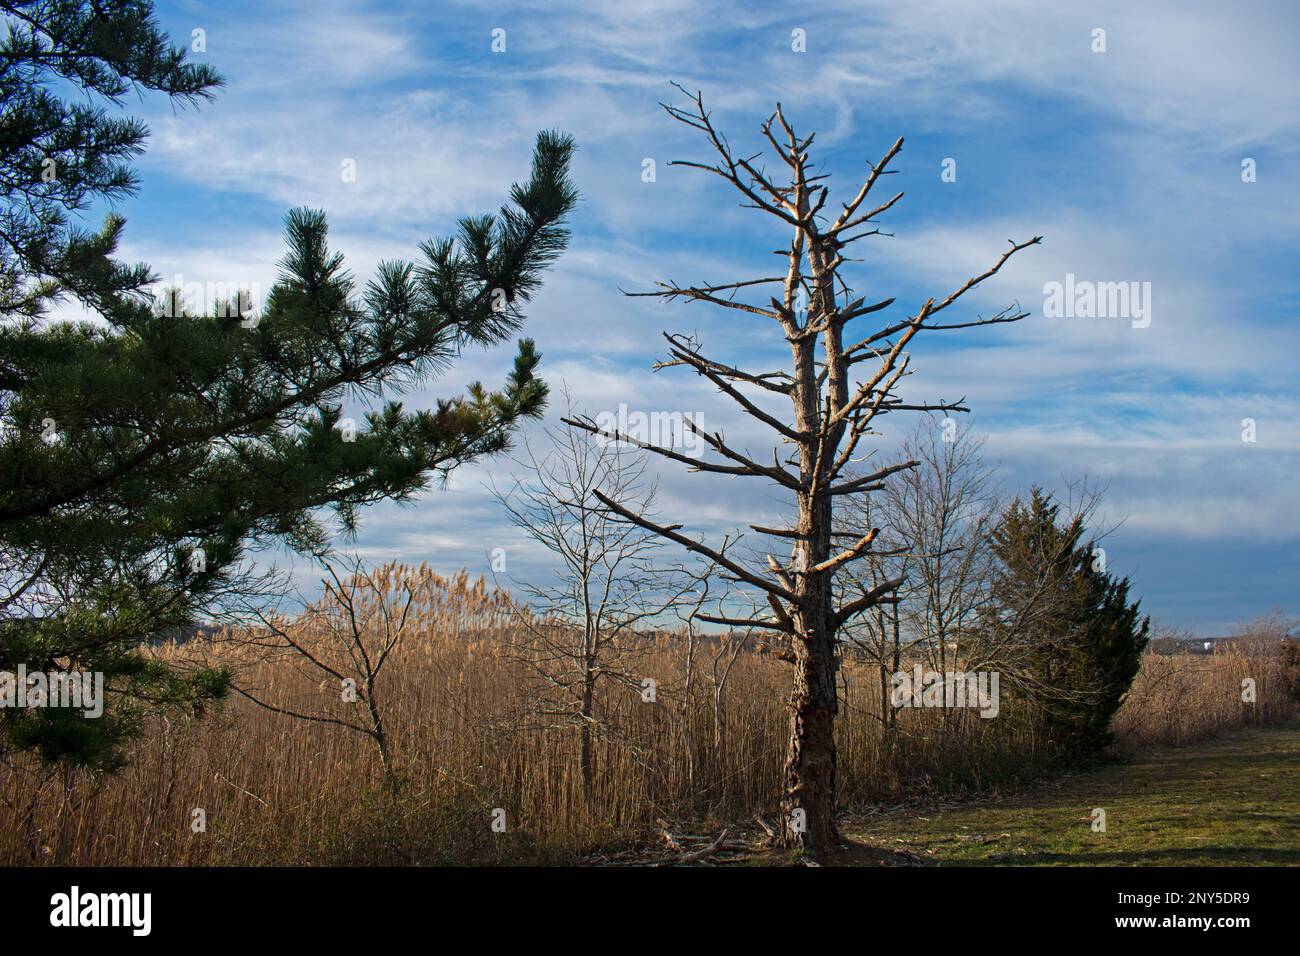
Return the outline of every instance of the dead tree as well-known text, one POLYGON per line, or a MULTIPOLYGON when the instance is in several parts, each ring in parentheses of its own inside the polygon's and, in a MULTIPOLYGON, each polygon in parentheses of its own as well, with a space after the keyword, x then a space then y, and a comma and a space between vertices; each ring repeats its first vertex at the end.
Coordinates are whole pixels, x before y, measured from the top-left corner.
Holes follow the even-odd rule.
MULTIPOLYGON (((838 635, 844 623, 874 606, 898 584, 891 581, 843 603, 835 600, 834 574, 872 549, 874 530, 854 540, 836 540, 833 524, 834 501, 841 496, 877 490, 886 477, 914 465, 907 461, 846 476, 878 416, 904 410, 967 411, 960 401, 906 404, 895 392, 909 365, 908 347, 919 333, 1013 322, 1027 315, 1013 307, 989 316, 938 322, 939 317, 973 288, 997 273, 1013 255, 1042 238, 1013 242, 988 270, 965 281, 946 297, 927 299, 911 314, 850 335, 850 327, 880 315, 894 303, 893 297, 872 301, 855 294, 844 273, 850 244, 881 233, 876 221, 902 198, 901 192, 878 203, 872 193, 903 146, 901 137, 870 170, 858 191, 836 212, 828 211, 829 188, 809 161, 813 135, 798 136, 778 106, 761 131, 778 164, 779 175, 767 172, 759 154, 739 156, 715 126, 698 92, 685 108, 662 104, 670 117, 704 134, 715 155, 713 162, 673 162, 719 176, 742 194, 746 205, 778 220, 791 236, 780 274, 728 282, 682 285, 670 281, 640 295, 707 303, 778 323, 791 352, 789 370, 752 372, 707 355, 697 340, 665 332, 670 358, 657 367, 682 366, 694 370, 770 430, 785 449, 760 458, 728 443, 721 432, 707 432, 689 419, 687 426, 705 442, 712 454, 698 461, 676 451, 615 434, 703 473, 760 478, 778 485, 793 498, 794 517, 791 528, 750 527, 790 548, 785 561, 767 553, 765 568, 735 557, 734 539, 715 548, 687 534, 679 524, 660 524, 604 496, 600 499, 613 512, 714 562, 722 571, 763 594, 772 614, 737 619, 720 612, 713 620, 729 626, 769 628, 788 637, 794 674, 789 703, 791 726, 784 776, 782 843, 817 853, 835 846, 836 758, 833 732, 837 708, 838 635), (770 411, 772 395, 790 401, 789 414, 770 411), (764 300, 757 294, 771 286, 777 291, 764 300)), ((592 420, 568 419, 569 425, 601 433, 592 420)))

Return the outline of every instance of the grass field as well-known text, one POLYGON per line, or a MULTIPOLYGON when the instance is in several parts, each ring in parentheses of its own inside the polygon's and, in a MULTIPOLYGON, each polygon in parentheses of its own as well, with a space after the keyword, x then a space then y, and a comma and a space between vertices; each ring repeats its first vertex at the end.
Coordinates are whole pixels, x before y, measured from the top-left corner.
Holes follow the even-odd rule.
POLYGON ((898 810, 845 821, 842 832, 853 843, 840 862, 850 865, 893 864, 994 865, 1300 865, 1300 723, 1283 727, 1243 730, 1207 743, 1139 755, 1126 762, 1062 778, 1004 799, 921 810, 898 810), (1093 808, 1105 809, 1106 832, 1092 831, 1093 808))

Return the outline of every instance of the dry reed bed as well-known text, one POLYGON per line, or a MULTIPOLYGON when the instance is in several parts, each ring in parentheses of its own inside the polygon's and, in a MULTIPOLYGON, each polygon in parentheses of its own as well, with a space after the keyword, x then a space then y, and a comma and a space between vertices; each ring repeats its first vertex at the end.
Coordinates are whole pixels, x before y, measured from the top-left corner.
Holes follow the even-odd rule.
MULTIPOLYGON (((591 845, 632 839, 662 818, 744 819, 773 809, 788 727, 781 700, 787 683, 786 665, 761 653, 740 653, 715 712, 710 662, 729 646, 709 643, 698 648, 691 698, 683 700, 687 646, 680 636, 651 639, 636 657, 637 672, 658 682, 656 702, 645 702, 635 688, 609 683, 601 694, 593 791, 585 794, 578 774, 577 732, 539 706, 539 684, 506 652, 519 627, 506 597, 462 575, 447 580, 421 567, 393 572, 417 587, 411 618, 376 686, 396 773, 386 784, 373 740, 349 729, 274 713, 238 695, 203 718, 155 718, 124 772, 100 780, 51 773, 22 758, 0 768, 0 861, 6 864, 153 865, 253 863, 478 863, 562 860, 591 845), (206 833, 192 830, 196 807, 206 814, 206 833), (493 810, 504 811, 505 833, 492 831, 493 810)), ((893 802, 918 792, 981 791, 1033 773, 1042 746, 1011 708, 987 722, 968 711, 904 710, 892 747, 880 733, 878 676, 870 666, 845 663, 839 758, 843 803, 893 802)), ((1114 725, 1119 747, 1178 744, 1243 724, 1283 719, 1293 714, 1274 658, 1238 653, 1197 658, 1149 656, 1114 725), (1242 677, 1256 680, 1258 703, 1240 701, 1242 677)), ((295 656, 240 644, 189 644, 156 652, 178 663, 202 658, 232 665, 240 686, 280 708, 350 719, 360 704, 342 702, 338 682, 295 656)), ((318 614, 298 623, 323 659, 340 660, 318 614)))

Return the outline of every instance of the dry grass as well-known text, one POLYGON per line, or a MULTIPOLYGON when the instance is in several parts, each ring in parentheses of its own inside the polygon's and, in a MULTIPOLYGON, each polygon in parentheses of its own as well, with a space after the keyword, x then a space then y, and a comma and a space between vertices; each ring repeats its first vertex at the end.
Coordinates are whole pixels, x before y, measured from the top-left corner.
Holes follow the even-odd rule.
POLYGON ((1229 729, 1285 721, 1295 714, 1295 701, 1290 698, 1279 645, 1245 641, 1226 651, 1208 655, 1146 655, 1140 673, 1112 724, 1118 750, 1129 751, 1154 746, 1180 746, 1197 742, 1229 729), (1243 683, 1247 678, 1255 681, 1255 702, 1243 702, 1243 683))
MULTIPOLYGON (((536 679, 505 651, 520 630, 506 597, 465 576, 445 579, 426 569, 393 566, 382 577, 386 599, 363 608, 362 631, 381 627, 382 613, 407 586, 414 595, 411 614, 376 687, 395 771, 386 780, 374 740, 347 727, 276 714, 238 695, 202 719, 157 717, 137 744, 130 767, 104 780, 53 774, 23 759, 0 768, 0 863, 104 865, 549 862, 570 860, 591 847, 639 840, 662 819, 744 819, 773 809, 788 729, 782 704, 787 665, 760 653, 740 652, 715 712, 713 657, 725 664, 730 645, 706 643, 697 650, 690 699, 684 699, 687 647, 680 636, 649 639, 636 658, 639 671, 658 682, 656 701, 646 703, 636 688, 610 682, 601 694, 593 792, 585 797, 577 771, 577 735, 573 724, 542 709, 536 679), (206 815, 206 833, 191 829, 196 807, 206 815), (495 809, 505 811, 505 833, 492 832, 495 809)), ((892 749, 880 734, 878 677, 871 668, 847 662, 840 734, 841 791, 845 805, 897 800, 918 793, 981 791, 1038 772, 1041 746, 1008 708, 998 720, 982 721, 970 711, 904 710, 892 749)), ((1293 713, 1276 659, 1242 652, 1203 658, 1149 656, 1115 724, 1120 747, 1185 743, 1230 727, 1285 718, 1293 713), (1241 704, 1241 678, 1256 679, 1257 704, 1241 704)), ((361 704, 342 702, 339 682, 290 654, 234 642, 192 643, 156 652, 178 663, 202 658, 232 665, 239 685, 274 707, 353 721, 361 704)), ((323 659, 345 662, 336 627, 321 627, 319 613, 292 632, 323 659)))

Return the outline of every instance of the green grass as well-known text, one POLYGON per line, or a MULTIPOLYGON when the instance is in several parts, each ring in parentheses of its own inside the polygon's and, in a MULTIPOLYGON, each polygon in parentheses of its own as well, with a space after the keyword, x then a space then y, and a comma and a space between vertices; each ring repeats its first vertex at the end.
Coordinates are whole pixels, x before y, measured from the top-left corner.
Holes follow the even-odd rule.
POLYGON ((1287 727, 1251 730, 1203 744, 1142 755, 1127 762, 1067 777, 1001 800, 923 810, 894 811, 863 819, 843 820, 841 830, 852 845, 837 862, 850 865, 899 864, 992 865, 1214 865, 1247 864, 1300 865, 1300 724, 1287 727), (1105 809, 1106 832, 1092 831, 1093 808, 1105 809))

